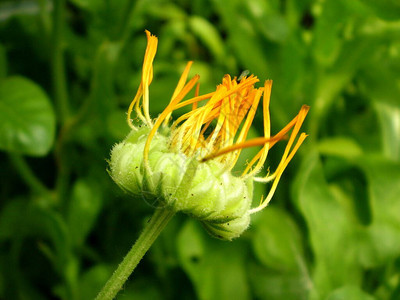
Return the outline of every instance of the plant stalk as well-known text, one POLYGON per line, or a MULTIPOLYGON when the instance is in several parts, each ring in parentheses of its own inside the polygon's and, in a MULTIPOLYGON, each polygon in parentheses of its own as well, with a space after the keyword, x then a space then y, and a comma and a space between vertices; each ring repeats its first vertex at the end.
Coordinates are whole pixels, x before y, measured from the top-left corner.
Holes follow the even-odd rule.
POLYGON ((34 173, 28 164, 22 156, 17 154, 10 154, 9 156, 11 161, 15 167, 19 172, 19 174, 22 178, 28 187, 32 189, 32 191, 37 192, 35 193, 47 195, 51 193, 50 192, 47 188, 34 173))
POLYGON ((176 212, 168 208, 163 208, 161 209, 157 209, 145 227, 143 231, 131 249, 120 264, 116 270, 107 282, 96 298, 96 300, 110 300, 114 298, 127 280, 147 251, 176 212))
POLYGON ((70 113, 69 108, 67 87, 65 71, 64 53, 63 37, 64 39, 64 12, 65 0, 54 0, 53 22, 52 43, 53 48, 52 51, 52 72, 54 95, 58 116, 62 124, 64 124, 68 118, 70 113))

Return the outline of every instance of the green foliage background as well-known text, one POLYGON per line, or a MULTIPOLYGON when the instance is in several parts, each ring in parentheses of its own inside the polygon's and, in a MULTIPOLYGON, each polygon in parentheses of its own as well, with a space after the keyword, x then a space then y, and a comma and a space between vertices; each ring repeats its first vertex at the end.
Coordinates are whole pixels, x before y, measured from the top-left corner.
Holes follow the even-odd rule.
MULTIPOLYGON (((304 128, 310 136, 286 171, 270 206, 253 217, 251 228, 240 238, 232 242, 222 242, 209 237, 197 223, 184 215, 176 216, 150 250, 117 299, 400 299, 400 3, 395 0, 303 0, 229 0, 138 0, 71 0, 67 1, 26 0, 0 2, 0 172, 1 176, 0 231, 0 299, 92 299, 130 248, 154 209, 146 203, 123 194, 107 175, 107 160, 112 145, 124 138, 128 131, 125 119, 127 108, 138 87, 146 42, 144 28, 159 36, 159 47, 155 62, 155 78, 151 87, 151 114, 156 118, 168 101, 186 62, 194 59, 193 73, 201 74, 201 92, 212 91, 225 73, 238 75, 246 68, 263 80, 274 79, 271 106, 272 129, 275 134, 296 114, 303 103, 312 106, 304 128)), ((274 168, 283 149, 276 147, 267 162, 274 168)), ((259 114, 255 122, 254 136, 262 134, 262 120, 259 114)), ((260 184, 256 190, 255 204, 268 187, 260 184)), ((254 154, 254 149, 243 154, 242 164, 254 154)))

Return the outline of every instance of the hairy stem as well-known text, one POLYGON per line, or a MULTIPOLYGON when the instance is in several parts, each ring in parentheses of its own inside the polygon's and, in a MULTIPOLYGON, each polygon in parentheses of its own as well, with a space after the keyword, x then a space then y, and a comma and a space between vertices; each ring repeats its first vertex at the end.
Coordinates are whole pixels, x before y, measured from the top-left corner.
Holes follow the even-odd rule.
POLYGON ((145 227, 143 231, 131 249, 120 264, 116 270, 107 282, 96 298, 96 300, 110 300, 114 298, 140 261, 145 254, 175 213, 174 211, 167 208, 157 209, 152 217, 145 227))

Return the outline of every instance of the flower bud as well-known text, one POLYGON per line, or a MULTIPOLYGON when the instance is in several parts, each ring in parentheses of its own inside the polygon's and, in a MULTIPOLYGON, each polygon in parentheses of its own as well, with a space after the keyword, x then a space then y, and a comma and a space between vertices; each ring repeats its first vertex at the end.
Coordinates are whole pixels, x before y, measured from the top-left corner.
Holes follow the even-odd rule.
POLYGON ((209 233, 218 238, 229 240, 239 236, 248 226, 250 221, 249 212, 251 203, 253 186, 251 180, 244 180, 234 176, 228 171, 224 171, 224 167, 221 163, 214 161, 200 162, 195 158, 188 158, 184 154, 171 152, 168 148, 168 137, 158 133, 153 139, 149 152, 149 165, 151 170, 146 170, 143 158, 144 147, 150 130, 146 127, 137 131, 133 130, 124 140, 112 149, 110 163, 110 174, 114 181, 124 190, 134 195, 145 195, 156 198, 161 206, 168 206, 177 212, 181 211, 188 214, 201 221, 209 233))
POLYGON ((307 136, 304 132, 298 135, 310 107, 304 105, 294 119, 275 135, 271 137, 271 127, 269 105, 273 81, 267 79, 261 87, 254 86, 259 80, 255 75, 242 74, 239 79, 226 75, 215 91, 204 95, 199 95, 199 74, 188 80, 192 62, 188 62, 176 87, 169 103, 161 114, 155 119, 151 118, 149 110, 149 87, 153 77, 153 62, 156 53, 158 41, 157 37, 146 31, 148 41, 143 66, 140 86, 128 109, 127 120, 132 132, 111 150, 110 173, 115 182, 126 192, 158 201, 158 206, 167 206, 177 212, 182 211, 201 221, 208 232, 219 238, 229 240, 238 236, 249 226, 250 215, 264 209, 272 199, 280 179, 285 169, 307 136), (275 171, 263 177, 255 177, 263 168, 270 149, 279 141, 286 138, 291 130, 284 153, 275 171), (238 177, 232 175, 231 171, 235 165, 242 149, 257 146, 262 147, 246 166, 242 174, 238 177), (265 199, 256 208, 250 208, 253 191, 253 181, 270 182, 271 187, 265 199), (262 137, 246 139, 260 102, 262 102, 263 125, 264 133, 262 137), (173 124, 168 125, 173 111, 192 104, 192 110, 178 117, 173 124), (132 122, 130 114, 134 111, 145 126, 137 128, 132 122), (195 87, 195 97, 185 100, 184 99, 195 87))

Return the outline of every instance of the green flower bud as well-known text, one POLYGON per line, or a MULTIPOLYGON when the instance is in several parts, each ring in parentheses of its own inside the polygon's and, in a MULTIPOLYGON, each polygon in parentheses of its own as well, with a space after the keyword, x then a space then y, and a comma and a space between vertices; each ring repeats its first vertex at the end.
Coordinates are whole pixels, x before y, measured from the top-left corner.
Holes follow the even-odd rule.
POLYGON ((246 180, 233 176, 229 171, 225 171, 225 166, 217 161, 212 160, 201 163, 196 159, 186 157, 184 154, 171 152, 167 135, 158 134, 153 138, 149 152, 149 161, 150 171, 146 169, 143 159, 143 152, 150 129, 146 127, 137 131, 133 130, 124 140, 112 149, 110 163, 110 174, 114 181, 124 190, 134 195, 145 195, 158 200, 161 206, 167 205, 174 210, 186 213, 201 221, 209 233, 218 238, 228 240, 239 236, 249 225, 250 220, 249 213, 251 202, 253 185, 252 180, 246 180))
POLYGON ((201 221, 208 232, 219 238, 229 240, 238 236, 249 226, 250 215, 265 208, 271 200, 283 172, 307 136, 304 132, 297 138, 302 124, 310 108, 304 104, 296 117, 277 134, 271 137, 270 111, 269 107, 272 85, 272 80, 266 80, 263 87, 255 88, 258 78, 253 75, 242 74, 239 79, 225 75, 221 83, 214 92, 199 96, 198 75, 187 81, 192 62, 187 64, 169 103, 163 112, 154 121, 149 115, 149 86, 153 78, 153 62, 157 48, 158 39, 146 31, 148 42, 143 65, 141 83, 136 95, 128 108, 127 122, 133 129, 126 139, 112 148, 110 164, 110 173, 115 182, 124 190, 134 195, 141 195, 147 200, 157 201, 158 205, 171 207, 176 212, 180 211, 188 214, 201 221), (264 177, 254 177, 263 167, 270 149, 292 131, 281 159, 275 172, 264 177), (249 162, 242 174, 238 177, 232 175, 231 170, 235 165, 242 149, 254 146, 262 147, 255 157, 249 162), (253 191, 253 179, 262 182, 271 182, 271 188, 266 197, 257 207, 250 209, 253 191), (263 108, 263 137, 246 140, 250 127, 261 99, 263 108), (191 104, 192 110, 180 116, 174 123, 170 130, 168 126, 172 111, 191 104), (139 129, 134 126, 130 117, 133 110, 145 126, 139 129), (196 85, 195 98, 183 100, 196 85))

